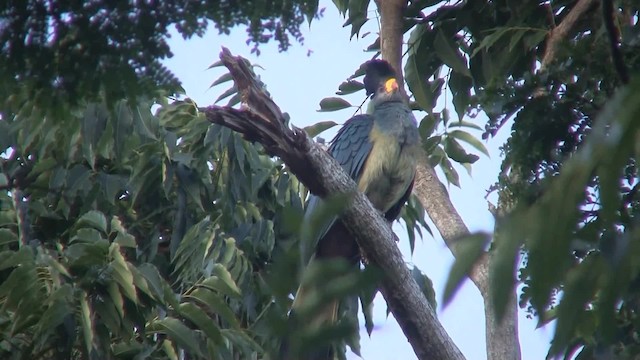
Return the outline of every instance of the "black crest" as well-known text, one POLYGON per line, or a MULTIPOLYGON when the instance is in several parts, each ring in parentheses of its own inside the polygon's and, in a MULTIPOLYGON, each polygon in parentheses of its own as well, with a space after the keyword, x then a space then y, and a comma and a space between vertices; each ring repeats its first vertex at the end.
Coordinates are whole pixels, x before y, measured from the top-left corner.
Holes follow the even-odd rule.
POLYGON ((393 68, 387 61, 383 60, 372 60, 365 63, 366 70, 364 80, 364 84, 367 96, 374 94, 377 90, 381 83, 387 80, 396 76, 396 74, 393 68))

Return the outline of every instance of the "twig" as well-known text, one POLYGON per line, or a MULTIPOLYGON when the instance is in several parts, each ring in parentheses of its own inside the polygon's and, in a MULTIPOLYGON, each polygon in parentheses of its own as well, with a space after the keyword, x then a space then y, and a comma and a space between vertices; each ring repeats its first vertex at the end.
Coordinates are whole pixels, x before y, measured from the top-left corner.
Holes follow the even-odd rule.
POLYGON ((603 0, 602 5, 603 19, 610 45, 610 51, 614 67, 623 84, 628 84, 629 80, 629 74, 619 47, 619 32, 614 23, 614 6, 612 0, 603 0))

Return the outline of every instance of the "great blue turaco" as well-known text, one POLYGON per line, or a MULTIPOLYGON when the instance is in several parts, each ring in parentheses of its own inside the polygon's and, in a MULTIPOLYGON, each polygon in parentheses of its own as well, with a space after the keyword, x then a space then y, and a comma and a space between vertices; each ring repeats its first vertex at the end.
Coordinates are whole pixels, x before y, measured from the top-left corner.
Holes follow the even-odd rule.
MULTIPOLYGON (((373 60, 365 63, 364 84, 367 96, 371 98, 368 113, 354 116, 347 121, 332 141, 328 151, 357 183, 359 191, 363 192, 389 222, 395 221, 411 193, 416 169, 417 156, 420 145, 419 135, 415 118, 399 88, 395 72, 390 64, 383 60, 373 60)), ((318 236, 301 244, 303 260, 311 262, 331 258, 344 258, 353 265, 358 265, 361 259, 359 247, 337 215, 317 232, 318 236)), ((334 301, 313 317, 312 324, 335 323, 338 313, 338 301, 334 301)), ((305 218, 312 216, 324 199, 311 194, 305 212, 305 218)), ((305 286, 300 286, 296 294, 292 307, 292 314, 307 295, 305 286)), ((305 355, 305 359, 324 359, 332 356, 325 351, 324 354, 305 355)))

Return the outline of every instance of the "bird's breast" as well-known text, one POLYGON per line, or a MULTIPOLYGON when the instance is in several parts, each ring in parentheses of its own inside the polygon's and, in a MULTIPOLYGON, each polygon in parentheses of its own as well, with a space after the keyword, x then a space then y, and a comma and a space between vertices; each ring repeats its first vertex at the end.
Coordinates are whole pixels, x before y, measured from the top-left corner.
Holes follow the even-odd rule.
POLYGON ((371 131, 369 138, 373 146, 365 165, 364 170, 358 182, 359 190, 365 193, 376 208, 384 212, 388 210, 403 196, 414 177, 417 157, 417 143, 406 141, 407 135, 403 132, 388 132, 374 126, 371 131))

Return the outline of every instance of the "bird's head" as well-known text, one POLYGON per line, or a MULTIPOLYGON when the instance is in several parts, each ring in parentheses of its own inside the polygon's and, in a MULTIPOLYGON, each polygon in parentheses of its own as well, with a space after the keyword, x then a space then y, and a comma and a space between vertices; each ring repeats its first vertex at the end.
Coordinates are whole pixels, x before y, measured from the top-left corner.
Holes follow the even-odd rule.
POLYGON ((378 99, 388 99, 399 95, 399 86, 396 79, 396 74, 392 66, 387 61, 381 60, 371 60, 365 64, 365 72, 364 83, 367 96, 372 96, 378 99))

